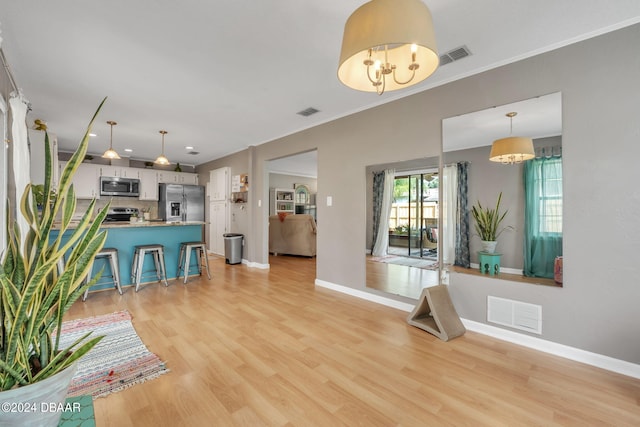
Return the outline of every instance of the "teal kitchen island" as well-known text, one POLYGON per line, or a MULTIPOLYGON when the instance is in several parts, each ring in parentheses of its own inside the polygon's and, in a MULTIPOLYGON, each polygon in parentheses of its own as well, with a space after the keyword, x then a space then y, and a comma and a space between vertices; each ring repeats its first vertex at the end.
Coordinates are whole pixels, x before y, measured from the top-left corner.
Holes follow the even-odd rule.
MULTIPOLYGON (((132 285, 131 274, 131 266, 135 245, 160 244, 164 246, 164 252, 167 280, 175 279, 177 275, 179 251, 181 242, 203 241, 203 222, 147 222, 125 223, 118 222, 116 223, 102 223, 101 230, 107 230, 107 237, 104 247, 116 248, 118 252, 120 280, 122 286, 132 285)), ((114 284, 107 282, 103 284, 99 283, 91 288, 91 291, 103 289, 112 289, 114 284)), ((107 264, 101 260, 97 260, 93 268, 93 274, 96 274, 107 264)), ((51 239, 58 238, 59 230, 52 230, 51 239)), ((151 268, 152 262, 148 259, 145 263, 145 270, 151 268)), ((191 265, 195 266, 198 258, 191 256, 191 265)), ((142 281, 155 281, 150 275, 142 281)), ((105 269, 105 273, 110 274, 108 265, 105 269)), ((64 235, 71 234, 70 229, 64 235)))

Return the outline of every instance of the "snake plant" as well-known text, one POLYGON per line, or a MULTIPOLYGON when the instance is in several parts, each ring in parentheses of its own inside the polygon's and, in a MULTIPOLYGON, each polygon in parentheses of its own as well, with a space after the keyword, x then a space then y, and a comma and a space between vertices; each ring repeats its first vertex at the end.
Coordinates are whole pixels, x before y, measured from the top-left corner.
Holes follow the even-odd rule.
POLYGON ((500 211, 500 207, 502 192, 500 192, 497 201, 495 208, 483 207, 479 200, 472 208, 472 214, 475 221, 475 229, 482 241, 496 241, 499 236, 505 229, 509 229, 510 227, 498 228, 508 212, 508 210, 501 214, 500 211))
POLYGON ((94 257, 102 248, 106 239, 106 232, 100 230, 100 224, 106 215, 108 206, 98 210, 94 199, 76 226, 71 226, 71 220, 76 208, 76 199, 71 179, 87 152, 90 130, 106 98, 97 109, 77 149, 63 170, 57 191, 52 186, 52 174, 53 168, 48 135, 45 136, 45 169, 44 200, 39 213, 32 186, 28 184, 20 200, 20 213, 28 223, 29 229, 25 236, 21 236, 19 228, 15 219, 7 221, 8 243, 0 264, 0 390, 6 390, 35 383, 52 376, 66 368, 96 345, 102 337, 89 337, 90 333, 79 339, 67 348, 59 348, 60 329, 64 315, 86 288, 98 281, 98 274, 89 282, 84 281, 94 257), (59 230, 57 235, 53 234, 54 226, 59 230), (64 268, 59 266, 64 258, 64 268))

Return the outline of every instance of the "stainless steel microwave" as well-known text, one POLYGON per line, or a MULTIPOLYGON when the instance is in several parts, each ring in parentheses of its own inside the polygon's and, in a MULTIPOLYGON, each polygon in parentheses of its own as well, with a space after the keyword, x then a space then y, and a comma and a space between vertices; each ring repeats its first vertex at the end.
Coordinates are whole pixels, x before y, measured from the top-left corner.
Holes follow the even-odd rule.
POLYGON ((117 177, 108 177, 102 176, 100 179, 100 195, 103 196, 139 197, 140 185, 140 180, 138 179, 117 177))

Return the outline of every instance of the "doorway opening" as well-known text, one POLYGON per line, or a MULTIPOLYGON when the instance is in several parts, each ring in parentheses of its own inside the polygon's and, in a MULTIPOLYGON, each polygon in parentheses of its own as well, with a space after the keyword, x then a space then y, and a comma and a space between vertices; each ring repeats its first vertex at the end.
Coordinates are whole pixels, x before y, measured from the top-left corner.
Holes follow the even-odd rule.
POLYGON ((317 150, 312 150, 266 161, 265 169, 268 173, 267 184, 269 188, 269 206, 268 215, 266 219, 267 233, 268 259, 275 254, 288 257, 292 260, 298 259, 305 262, 309 260, 315 264, 317 227, 317 212, 315 202, 318 184, 317 179, 317 150))

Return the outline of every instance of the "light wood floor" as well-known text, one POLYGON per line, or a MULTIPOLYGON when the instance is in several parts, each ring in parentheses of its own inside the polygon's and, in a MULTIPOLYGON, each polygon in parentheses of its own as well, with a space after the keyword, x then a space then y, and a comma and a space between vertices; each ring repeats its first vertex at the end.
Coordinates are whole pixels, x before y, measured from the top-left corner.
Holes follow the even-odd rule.
POLYGON ((640 381, 469 332, 447 343, 405 323, 407 313, 314 286, 315 260, 282 256, 270 258, 271 270, 250 269, 243 265, 227 266, 221 258, 211 261, 213 280, 193 279, 186 286, 172 281, 168 288, 153 283, 136 293, 128 289, 122 297, 111 291, 91 294, 85 303, 79 301, 71 308, 68 319, 103 314, 125 309, 132 313, 134 327, 149 349, 165 361, 172 372, 156 379, 94 401, 97 426, 395 426, 446 426, 590 425, 640 426, 640 381))
POLYGON ((366 287, 379 290, 388 293, 403 296, 417 300, 420 296, 423 288, 439 285, 439 271, 401 265, 372 261, 371 256, 366 255, 366 287))

